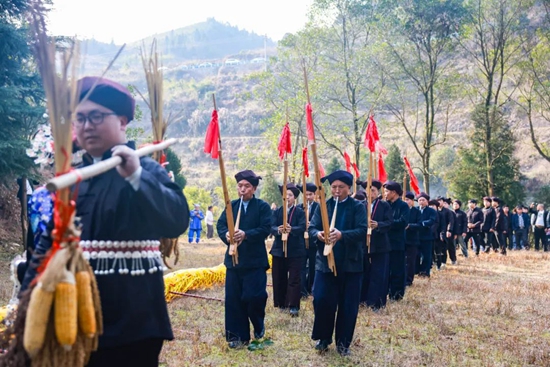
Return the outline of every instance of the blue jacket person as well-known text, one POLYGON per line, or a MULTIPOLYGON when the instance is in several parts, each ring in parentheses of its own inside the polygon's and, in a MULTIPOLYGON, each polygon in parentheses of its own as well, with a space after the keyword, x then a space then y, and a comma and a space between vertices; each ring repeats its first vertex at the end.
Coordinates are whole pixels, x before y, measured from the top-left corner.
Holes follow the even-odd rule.
MULTIPOLYGON (((77 107, 73 124, 79 144, 86 152, 83 158, 83 165, 88 166, 112 156, 120 156, 123 160, 122 164, 104 174, 84 181, 79 184, 76 202, 76 214, 82 223, 81 246, 96 275, 100 295, 104 327, 104 332, 99 338, 99 349, 91 355, 88 366, 120 366, 124 365, 157 366, 159 354, 164 340, 172 340, 173 336, 164 295, 163 267, 158 247, 160 237, 176 238, 186 231, 189 221, 189 213, 187 203, 180 187, 171 181, 165 169, 149 157, 138 158, 131 144, 126 143, 126 127, 133 118, 135 102, 128 90, 120 84, 104 79, 85 77, 78 82, 80 102, 77 107), (83 97, 95 86, 88 98, 83 97), (132 254, 131 260, 123 255, 132 254)), ((23 284, 23 289, 27 287, 36 274, 36 268, 42 255, 51 247, 52 241, 50 233, 54 225, 50 221, 50 226, 39 242, 23 284)))
MULTIPOLYGON (((250 337, 250 321, 254 327, 254 338, 262 338, 265 332, 264 322, 267 297, 267 278, 266 271, 269 267, 265 241, 270 232, 272 212, 268 203, 255 197, 255 192, 261 178, 250 170, 244 170, 235 175, 239 195, 242 199, 242 205, 239 229, 235 232, 234 239, 239 243, 238 250, 238 264, 233 265, 232 257, 229 253, 229 236, 226 211, 224 210, 217 223, 217 231, 220 238, 228 247, 225 254, 224 263, 226 267, 225 302, 225 329, 226 339, 230 348, 238 348, 248 344, 250 337)), ((240 203, 240 199, 232 201, 232 208, 235 221, 240 203)))
POLYGON ((343 355, 348 355, 350 346, 353 336, 358 312, 363 268, 363 256, 367 230, 366 213, 364 205, 349 196, 350 188, 353 183, 353 176, 345 171, 338 170, 322 178, 322 182, 328 181, 331 186, 332 198, 328 199, 326 203, 330 222, 332 218, 337 199, 338 203, 334 229, 330 233, 330 239, 334 244, 333 251, 337 272, 337 276, 332 273, 328 266, 327 257, 323 255, 325 241, 320 209, 316 211, 309 229, 310 238, 318 238, 318 249, 316 261, 316 273, 313 288, 314 323, 312 334, 312 339, 317 340, 316 349, 320 351, 326 351, 332 342, 333 333, 335 329, 337 351, 343 355))

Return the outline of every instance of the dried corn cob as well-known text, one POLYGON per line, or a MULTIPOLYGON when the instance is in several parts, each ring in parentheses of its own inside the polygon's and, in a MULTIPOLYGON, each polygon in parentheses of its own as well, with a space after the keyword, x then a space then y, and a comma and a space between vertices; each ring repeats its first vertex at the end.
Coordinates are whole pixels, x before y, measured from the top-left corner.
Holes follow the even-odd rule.
POLYGON ((81 331, 88 337, 92 337, 96 334, 97 326, 93 301, 92 294, 90 273, 87 271, 80 271, 76 273, 76 280, 78 303, 78 323, 81 331))
POLYGON ((31 358, 32 357, 37 354, 44 344, 54 293, 44 289, 40 281, 32 291, 26 317, 23 346, 31 358))
POLYGON ((56 285, 54 311, 55 333, 59 344, 67 350, 70 350, 71 346, 75 343, 78 329, 77 326, 77 297, 76 284, 74 274, 65 269, 66 275, 65 279, 56 285))

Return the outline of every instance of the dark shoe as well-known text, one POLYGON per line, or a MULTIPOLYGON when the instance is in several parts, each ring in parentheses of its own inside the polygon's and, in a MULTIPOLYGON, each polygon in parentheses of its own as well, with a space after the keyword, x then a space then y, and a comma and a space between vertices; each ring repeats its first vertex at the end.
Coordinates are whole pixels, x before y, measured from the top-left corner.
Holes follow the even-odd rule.
POLYGON ((239 349, 243 348, 249 344, 249 342, 248 341, 244 341, 236 340, 237 341, 232 341, 228 342, 228 347, 231 349, 239 349))
POLYGON ((254 338, 256 339, 260 339, 264 337, 265 333, 265 327, 259 332, 254 331, 254 338))
POLYGON ((337 349, 337 350, 340 355, 340 356, 345 357, 350 356, 350 349, 342 346, 339 346, 337 349))
POLYGON ((290 311, 289 312, 292 317, 298 317, 299 315, 299 310, 296 308, 290 308, 290 311))
POLYGON ((326 340, 319 340, 316 344, 315 349, 320 352, 324 352, 328 351, 328 346, 332 343, 326 340))

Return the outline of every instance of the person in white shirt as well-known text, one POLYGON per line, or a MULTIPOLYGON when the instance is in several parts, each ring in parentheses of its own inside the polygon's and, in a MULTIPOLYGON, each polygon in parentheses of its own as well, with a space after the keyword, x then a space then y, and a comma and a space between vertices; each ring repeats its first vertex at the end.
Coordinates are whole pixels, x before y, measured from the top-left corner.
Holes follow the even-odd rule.
POLYGON ((207 234, 207 239, 212 239, 213 237, 213 228, 214 220, 213 211, 213 207, 211 206, 209 206, 206 214, 207 234))
POLYGON ((537 211, 534 215, 533 222, 534 220, 534 229, 535 247, 535 251, 539 251, 539 244, 541 243, 541 247, 544 251, 548 251, 548 244, 546 236, 546 229, 550 228, 549 218, 548 220, 549 215, 548 211, 546 211, 543 204, 537 204, 537 211))

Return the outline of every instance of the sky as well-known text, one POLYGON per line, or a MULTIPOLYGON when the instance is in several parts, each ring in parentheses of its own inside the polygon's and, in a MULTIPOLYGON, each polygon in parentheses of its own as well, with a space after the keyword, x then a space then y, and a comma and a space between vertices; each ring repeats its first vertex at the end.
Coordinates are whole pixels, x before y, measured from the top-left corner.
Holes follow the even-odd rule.
POLYGON ((262 35, 266 34, 276 42, 286 34, 298 31, 305 25, 309 8, 313 0, 182 0, 155 0, 151 1, 129 0, 96 0, 92 1, 74 0, 53 0, 53 9, 49 15, 49 31, 55 35, 76 36, 83 38, 92 38, 104 42, 127 43, 139 40, 148 36, 204 21, 212 17, 221 22, 227 22, 234 26, 262 35))

